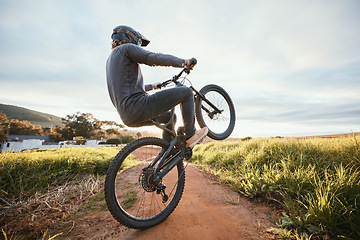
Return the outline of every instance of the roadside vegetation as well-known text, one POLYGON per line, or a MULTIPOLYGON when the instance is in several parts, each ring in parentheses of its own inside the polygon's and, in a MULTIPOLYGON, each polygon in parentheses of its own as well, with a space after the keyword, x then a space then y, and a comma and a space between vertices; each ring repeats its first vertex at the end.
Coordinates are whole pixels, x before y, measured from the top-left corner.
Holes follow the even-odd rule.
MULTIPOLYGON (((191 161, 205 170, 217 176, 219 180, 231 186, 234 190, 251 199, 262 199, 280 205, 284 212, 278 223, 278 228, 269 230, 279 238, 292 239, 360 239, 360 138, 355 136, 346 138, 318 139, 292 139, 286 138, 264 139, 254 139, 248 138, 237 141, 210 142, 196 147, 191 161)), ((58 234, 65 234, 72 230, 75 217, 85 211, 104 209, 102 192, 104 175, 109 164, 120 148, 72 148, 45 150, 35 150, 13 153, 0 153, 0 226, 3 235, 10 239, 50 239, 58 234)))
POLYGON ((97 119, 90 113, 83 113, 77 112, 76 114, 68 115, 62 119, 63 126, 45 127, 32 123, 26 120, 10 119, 4 113, 0 111, 0 143, 7 142, 8 140, 8 135, 26 135, 45 136, 49 136, 51 142, 56 142, 70 140, 74 139, 83 140, 76 143, 80 145, 85 143, 87 139, 95 139, 99 140, 104 138, 107 139, 117 139, 122 143, 126 142, 126 140, 131 140, 139 137, 142 135, 139 131, 138 133, 128 131, 124 126, 113 121, 101 121, 97 119))
MULTIPOLYGON (((54 231, 53 237, 57 235, 56 227, 68 229, 72 229, 70 218, 80 213, 85 209, 90 210, 97 207, 104 208, 104 206, 97 206, 99 199, 105 198, 102 192, 104 176, 110 163, 120 149, 115 147, 104 147, 100 148, 68 148, 45 150, 33 150, 21 152, 0 153, 0 227, 2 231, 1 235, 9 239, 50 239, 49 229, 54 231)), ((136 164, 135 160, 126 168, 136 164)))
POLYGON ((6 192, 7 196, 16 200, 22 200, 32 196, 38 192, 42 193, 48 190, 49 187, 63 184, 68 181, 83 177, 89 175, 102 175, 106 173, 108 166, 120 148, 105 148, 67 148, 43 150, 32 150, 21 152, 2 153, 0 156, 0 185, 3 192, 6 192))
POLYGON ((324 139, 292 139, 286 138, 264 139, 248 139, 241 141, 212 142, 205 145, 200 145, 196 148, 191 161, 205 170, 217 176, 221 181, 230 185, 233 189, 250 198, 263 198, 281 204, 284 210, 283 215, 278 224, 279 228, 270 230, 281 238, 290 239, 327 239, 331 238, 348 239, 360 239, 360 140, 356 136, 348 138, 324 139))

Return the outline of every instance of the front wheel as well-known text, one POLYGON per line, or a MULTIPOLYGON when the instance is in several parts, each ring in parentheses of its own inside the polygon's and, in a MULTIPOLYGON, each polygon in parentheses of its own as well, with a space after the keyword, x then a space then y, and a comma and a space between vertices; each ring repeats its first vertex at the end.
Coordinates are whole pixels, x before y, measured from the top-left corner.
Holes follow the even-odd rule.
POLYGON ((162 222, 173 212, 181 198, 183 192, 185 181, 185 174, 182 160, 175 166, 177 167, 172 170, 159 182, 155 183, 154 178, 154 170, 159 162, 158 160, 169 146, 168 142, 163 139, 148 137, 136 140, 128 144, 118 153, 109 167, 105 181, 105 197, 108 208, 114 218, 124 225, 131 228, 138 229, 144 229, 152 227, 162 222), (155 166, 149 167, 152 161, 156 162, 155 166))
POLYGON ((215 140, 222 140, 228 137, 232 132, 235 126, 235 110, 234 106, 230 97, 224 89, 217 85, 210 84, 212 85, 207 85, 202 88, 199 93, 204 97, 196 96, 195 105, 195 110, 196 118, 201 128, 202 127, 208 127, 209 130, 208 135, 211 138, 215 140))

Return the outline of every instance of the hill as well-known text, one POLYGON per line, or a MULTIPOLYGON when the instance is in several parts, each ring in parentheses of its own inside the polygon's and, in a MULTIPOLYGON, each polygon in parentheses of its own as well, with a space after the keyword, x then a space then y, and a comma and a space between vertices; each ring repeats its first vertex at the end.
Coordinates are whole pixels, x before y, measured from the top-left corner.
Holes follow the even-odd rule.
POLYGON ((37 124, 42 126, 43 127, 48 127, 63 126, 61 118, 53 115, 40 112, 21 107, 11 105, 1 104, 0 105, 0 112, 1 112, 5 113, 8 119, 15 119, 22 120, 20 121, 26 120, 32 123, 33 124, 37 124))

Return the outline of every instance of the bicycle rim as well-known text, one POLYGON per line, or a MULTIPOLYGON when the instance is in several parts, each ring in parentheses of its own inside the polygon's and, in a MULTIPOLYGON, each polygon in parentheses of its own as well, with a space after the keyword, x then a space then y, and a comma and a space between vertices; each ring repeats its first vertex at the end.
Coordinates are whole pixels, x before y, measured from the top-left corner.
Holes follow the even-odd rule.
POLYGON ((198 122, 201 127, 208 127, 209 131, 208 136, 213 139, 218 140, 222 140, 228 137, 232 132, 234 128, 235 124, 235 110, 232 102, 229 96, 224 89, 216 85, 207 85, 200 90, 200 93, 209 101, 221 111, 221 113, 216 113, 215 109, 210 105, 199 97, 197 98, 196 105, 196 115, 198 122))
POLYGON ((163 178, 161 184, 165 186, 165 192, 169 199, 165 199, 163 193, 158 191, 158 187, 153 184, 153 168, 143 171, 143 169, 151 163, 155 158, 160 156, 168 146, 168 142, 161 139, 153 138, 142 138, 131 143, 124 147, 115 158, 112 164, 110 165, 105 184, 105 194, 108 207, 114 218, 124 225, 131 228, 144 229, 157 225, 167 218, 175 208, 180 200, 183 191, 185 179, 183 165, 182 161, 170 172, 163 178))

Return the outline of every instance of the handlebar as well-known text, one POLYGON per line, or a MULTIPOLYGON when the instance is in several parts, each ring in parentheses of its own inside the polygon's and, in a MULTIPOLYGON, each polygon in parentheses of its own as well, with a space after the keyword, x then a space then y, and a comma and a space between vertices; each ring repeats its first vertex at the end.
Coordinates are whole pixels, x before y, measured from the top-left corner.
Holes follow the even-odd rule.
POLYGON ((185 71, 186 74, 190 74, 190 71, 194 69, 192 68, 197 64, 197 60, 194 58, 188 59, 189 63, 185 68, 181 70, 179 74, 176 75, 171 79, 157 85, 156 87, 159 89, 166 86, 172 82, 176 83, 174 84, 179 84, 178 80, 185 71))
MULTIPOLYGON (((190 74, 190 71, 193 69, 189 69, 185 67, 185 68, 182 69, 179 74, 175 75, 173 78, 166 81, 157 85, 157 89, 158 87, 159 89, 163 87, 165 87, 172 82, 174 82, 176 84, 180 83, 177 81, 185 71, 186 74, 190 74)), ((196 59, 194 59, 195 61, 195 65, 196 63, 196 59)))

